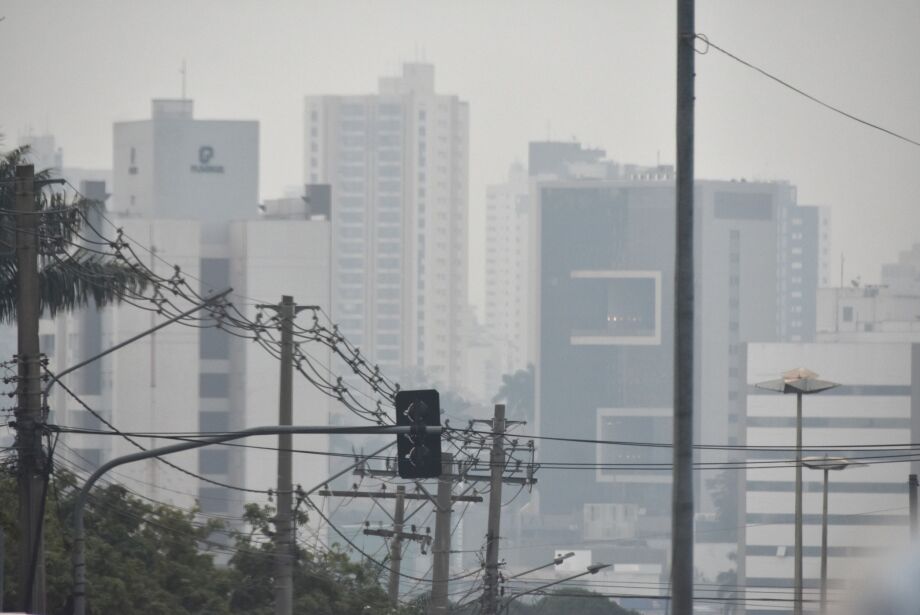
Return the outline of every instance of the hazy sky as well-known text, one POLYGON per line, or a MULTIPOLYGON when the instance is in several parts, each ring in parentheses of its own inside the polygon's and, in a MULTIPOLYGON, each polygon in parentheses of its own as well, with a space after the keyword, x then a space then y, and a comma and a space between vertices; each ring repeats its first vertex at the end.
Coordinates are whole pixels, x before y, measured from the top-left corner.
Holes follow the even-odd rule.
MULTIPOLYGON (((112 121, 149 118, 151 97, 179 97, 181 61, 188 62, 188 95, 194 99, 198 118, 259 119, 261 126, 261 195, 269 198, 302 181, 303 97, 308 94, 372 92, 380 75, 397 73, 402 60, 424 59, 435 64, 438 91, 459 94, 471 106, 471 299, 481 301, 484 185, 502 180, 511 162, 526 160, 527 141, 550 137, 604 147, 615 160, 648 164, 674 161, 675 0, 472 1, 294 1, 20 2, 0 1, 0 128, 9 147, 28 131, 55 133, 67 166, 111 167, 112 121)), ((713 51, 697 57, 697 177, 787 179, 798 186, 799 202, 832 207, 835 280, 841 251, 846 254, 846 276, 877 282, 879 265, 920 239, 920 149, 829 112, 713 51)), ((698 0, 696 29, 714 42, 851 113, 920 141, 920 3, 915 0, 698 0)))

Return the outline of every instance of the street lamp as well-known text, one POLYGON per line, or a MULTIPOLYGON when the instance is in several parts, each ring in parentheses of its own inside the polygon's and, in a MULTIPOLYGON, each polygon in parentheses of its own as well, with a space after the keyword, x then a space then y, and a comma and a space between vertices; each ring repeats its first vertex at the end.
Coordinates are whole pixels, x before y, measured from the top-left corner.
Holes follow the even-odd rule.
POLYGON ((550 562, 508 577, 507 580, 513 579, 553 566, 560 566, 565 560, 574 556, 575 552, 570 552, 563 554, 556 557, 550 562))
POLYGON ((828 525, 828 497, 829 471, 833 470, 840 471, 851 467, 866 466, 866 463, 853 462, 843 457, 825 457, 812 457, 803 459, 802 464, 810 469, 823 470, 823 501, 822 524, 821 571, 820 602, 822 615, 826 615, 827 611, 827 555, 828 539, 827 535, 828 525))
MULTIPOLYGON (((587 566, 585 571, 571 576, 542 585, 529 590, 511 595, 503 604, 503 609, 507 614, 510 608, 510 604, 513 600, 525 595, 540 591, 546 588, 553 586, 591 574, 595 574, 601 570, 610 567, 612 564, 592 564, 587 566)), ((542 566, 536 569, 547 567, 542 566)))
POLYGON ((806 394, 815 394, 839 386, 837 383, 817 379, 817 374, 804 368, 798 368, 783 373, 781 379, 755 384, 757 388, 779 392, 784 394, 795 393, 797 401, 796 410, 795 520, 794 605, 794 615, 802 615, 803 584, 802 565, 802 396, 806 394))

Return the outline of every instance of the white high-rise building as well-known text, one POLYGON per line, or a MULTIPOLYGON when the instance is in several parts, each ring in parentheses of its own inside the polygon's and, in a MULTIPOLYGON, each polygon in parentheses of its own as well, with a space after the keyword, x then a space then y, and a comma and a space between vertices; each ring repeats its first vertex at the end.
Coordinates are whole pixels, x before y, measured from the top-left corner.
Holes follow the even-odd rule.
MULTIPOLYGON (((329 306, 330 229, 327 190, 308 188, 309 206, 283 207, 284 203, 258 204, 258 123, 253 121, 194 120, 190 100, 154 101, 152 119, 115 124, 114 189, 107 216, 129 237, 140 260, 163 277, 171 277, 174 263, 202 294, 233 287, 230 299, 243 314, 254 321, 258 304, 278 304, 282 295, 291 295, 299 305, 329 306)), ((257 344, 213 327, 193 328, 172 324, 74 373, 65 382, 89 405, 121 430, 140 432, 217 432, 278 423, 279 362, 257 344)), ((239 517, 244 501, 260 500, 259 493, 247 493, 227 486, 259 491, 276 488, 275 453, 254 448, 212 446, 177 455, 169 460, 214 482, 202 481, 152 460, 120 468, 112 477, 145 496, 186 506, 198 503, 204 512, 239 517)), ((162 317, 127 303, 102 310, 86 310, 43 322, 44 350, 50 354, 52 369, 64 368, 162 322, 162 317)), ((137 449, 121 438, 69 435, 64 443, 75 451, 68 458, 85 468, 137 449)), ((294 423, 328 425, 330 400, 301 377, 294 380, 294 423)), ((50 401, 58 424, 101 428, 100 423, 60 389, 50 401)), ((295 464, 294 482, 312 486, 326 477, 326 456, 295 464)), ((324 451, 329 447, 324 438, 295 439, 295 448, 324 451)), ((330 366, 326 348, 305 348, 322 367, 330 366)), ((264 438, 247 443, 275 447, 275 438, 264 438)), ((141 437, 144 447, 161 445, 165 442, 141 437)), ((306 328, 312 324, 310 314, 300 314, 306 328)), ((114 235, 115 229, 104 225, 104 232, 114 235)))
POLYGON ((406 383, 415 379, 452 388, 463 388, 462 331, 467 303, 467 222, 469 111, 467 103, 455 96, 436 93, 433 66, 426 64, 404 64, 402 76, 381 78, 376 94, 341 96, 308 96, 305 102, 305 178, 308 183, 326 183, 332 185, 332 314, 344 334, 394 378, 406 383))
POLYGON ((486 283, 484 324, 495 347, 498 371, 495 375, 492 391, 497 391, 501 374, 508 374, 524 368, 532 361, 532 335, 529 317, 531 301, 531 280, 530 185, 528 172, 520 163, 510 167, 507 182, 488 186, 486 206, 486 234, 485 277, 486 283))

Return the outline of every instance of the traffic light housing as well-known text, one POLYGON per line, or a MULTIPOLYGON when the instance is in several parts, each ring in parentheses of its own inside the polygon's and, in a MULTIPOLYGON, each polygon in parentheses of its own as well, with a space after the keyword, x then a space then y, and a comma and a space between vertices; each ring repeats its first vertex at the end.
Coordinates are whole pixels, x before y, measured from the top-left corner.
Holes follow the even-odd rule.
MULTIPOLYGON (((439 433, 422 435, 415 433, 397 435, 397 470, 400 477, 406 479, 431 478, 439 477, 441 473, 441 438, 439 433)), ((397 392, 395 400, 397 426, 429 427, 440 426, 440 417, 439 394, 437 390, 406 390, 397 392)))

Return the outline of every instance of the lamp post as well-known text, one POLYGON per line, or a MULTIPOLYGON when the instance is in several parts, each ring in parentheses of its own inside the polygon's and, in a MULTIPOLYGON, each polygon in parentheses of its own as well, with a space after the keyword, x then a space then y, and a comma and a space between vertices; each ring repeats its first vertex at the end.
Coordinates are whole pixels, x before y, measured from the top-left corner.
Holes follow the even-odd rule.
POLYGON ((840 471, 851 467, 868 465, 864 463, 853 462, 843 457, 831 457, 826 456, 806 458, 802 460, 802 464, 810 469, 823 470, 823 494, 822 527, 821 568, 820 605, 822 615, 826 615, 827 611, 827 562, 828 540, 828 498, 829 472, 833 470, 840 471))
MULTIPOLYGON (((529 594, 569 581, 591 574, 595 574, 601 570, 610 567, 612 564, 592 564, 587 566, 585 571, 574 575, 539 586, 529 590, 511 595, 508 599, 503 602, 502 609, 505 613, 509 612, 511 602, 520 597, 529 594)), ((555 565, 556 559, 553 563, 538 567, 533 570, 538 570, 549 565, 555 565)))
POLYGON ((795 522, 794 587, 794 615, 802 615, 803 587, 802 554, 803 543, 802 537, 802 395, 818 393, 839 386, 837 383, 817 379, 817 374, 804 368, 799 368, 782 373, 782 379, 755 384, 757 388, 779 392, 785 394, 796 393, 796 453, 795 476, 795 522))

